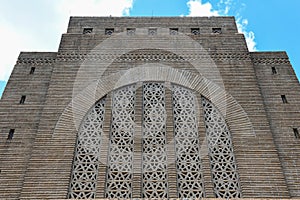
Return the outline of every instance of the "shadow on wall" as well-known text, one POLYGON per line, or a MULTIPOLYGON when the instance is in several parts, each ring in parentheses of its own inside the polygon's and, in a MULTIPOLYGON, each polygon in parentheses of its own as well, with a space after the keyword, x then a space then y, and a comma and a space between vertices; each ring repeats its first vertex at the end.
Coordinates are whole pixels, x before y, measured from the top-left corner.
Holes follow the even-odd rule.
POLYGON ((2 96, 2 94, 3 92, 7 83, 6 81, 0 81, 0 100, 2 96))

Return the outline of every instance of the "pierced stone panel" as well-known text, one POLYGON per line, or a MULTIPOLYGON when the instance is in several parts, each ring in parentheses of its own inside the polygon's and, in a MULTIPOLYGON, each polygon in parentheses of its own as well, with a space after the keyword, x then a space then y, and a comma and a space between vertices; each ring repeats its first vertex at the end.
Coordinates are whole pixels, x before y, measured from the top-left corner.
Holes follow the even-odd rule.
POLYGON ((202 97, 202 102, 204 113, 205 122, 206 128, 206 133, 208 145, 212 176, 214 187, 214 193, 217 198, 239 198, 242 196, 241 191, 237 170, 232 144, 231 135, 227 126, 224 118, 214 105, 209 101, 206 98, 202 97))
POLYGON ((133 166, 133 156, 134 134, 135 112, 135 85, 130 85, 117 90, 113 92, 112 117, 111 124, 110 143, 109 150, 107 171, 106 188, 106 198, 116 198, 127 199, 132 198, 132 188, 133 166))
MULTIPOLYGON (((142 174, 140 178, 141 190, 141 198, 169 198, 167 146, 166 122, 167 118, 164 83, 146 82, 143 86, 143 94, 138 97, 142 99, 142 124, 135 124, 135 112, 136 90, 135 85, 126 86, 112 92, 112 106, 110 128, 109 148, 107 158, 107 167, 104 193, 106 198, 117 198, 128 199, 133 197, 133 183, 134 151, 134 141, 141 138, 135 138, 135 127, 141 125, 142 129, 142 148, 140 154, 141 158, 142 174)), ((169 116, 168 120, 174 120, 174 133, 176 168, 177 180, 177 190, 179 198, 201 198, 205 197, 198 128, 197 98, 192 90, 173 84, 171 84, 172 96, 173 116, 169 116)), ((70 184, 68 198, 81 199, 91 199, 96 197, 96 186, 99 168, 101 140, 103 124, 105 97, 90 110, 83 120, 78 133, 70 184)), ((232 144, 230 132, 222 115, 210 101, 202 97, 208 147, 215 196, 219 198, 237 198, 242 196, 232 144)), ((169 171, 170 175, 176 173, 169 171)))
POLYGON ((78 133, 75 151, 72 170, 70 185, 69 189, 68 198, 77 199, 86 199, 95 198, 96 192, 96 187, 100 156, 101 137, 103 133, 102 126, 103 128, 105 98, 103 98, 93 107, 85 117, 81 125, 78 133))
POLYGON ((144 83, 143 88, 143 134, 142 173, 142 198, 168 198, 167 166, 166 139, 166 120, 165 97, 165 91, 163 83, 144 83))
POLYGON ((204 197, 204 191, 203 176, 201 166, 200 149, 200 145, 198 131, 198 122, 196 108, 196 98, 192 91, 181 86, 173 85, 172 88, 173 92, 172 94, 173 100, 174 130, 175 142, 176 156, 177 176, 178 194, 179 198, 200 198, 204 197))
POLYGON ((178 28, 170 28, 170 35, 178 35, 178 28))
POLYGON ((136 29, 134 28, 128 28, 127 31, 127 35, 132 35, 130 36, 135 35, 135 33, 136 29))
POLYGON ((198 28, 192 28, 191 31, 192 34, 195 35, 200 35, 200 29, 198 28))
POLYGON ((150 28, 148 31, 148 35, 157 35, 157 29, 155 28, 150 28))

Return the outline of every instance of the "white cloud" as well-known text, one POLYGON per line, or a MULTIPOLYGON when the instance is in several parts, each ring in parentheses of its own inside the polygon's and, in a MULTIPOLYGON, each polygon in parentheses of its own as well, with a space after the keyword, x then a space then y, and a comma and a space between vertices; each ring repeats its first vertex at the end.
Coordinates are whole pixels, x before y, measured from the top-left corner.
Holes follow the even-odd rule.
POLYGON ((0 49, 1 58, 0 63, 0 80, 6 80, 8 79, 11 72, 16 61, 21 48, 25 47, 25 38, 20 34, 19 34, 15 31, 14 27, 10 26, 10 24, 3 20, 0 20, 0 33, 1 31, 0 44, 1 44, 0 49))
POLYGON ((249 51, 257 51, 255 39, 255 35, 254 32, 250 31, 248 32, 243 33, 245 34, 247 44, 249 51))
POLYGON ((219 12, 223 15, 228 15, 229 12, 231 8, 233 2, 231 1, 233 0, 220 0, 220 1, 217 5, 218 9, 220 10, 219 12))
POLYGON ((125 16, 129 15, 130 9, 132 8, 133 4, 133 0, 62 0, 62 3, 58 4, 57 4, 60 9, 62 13, 68 13, 69 16, 110 16, 108 15, 117 16, 125 16))
POLYGON ((249 51, 257 51, 256 47, 255 36, 255 35, 253 31, 247 31, 248 20, 246 19, 238 18, 237 21, 237 27, 239 32, 244 34, 248 48, 249 51))
MULTIPOLYGON (((202 0, 189 0, 187 3, 189 9, 189 13, 188 16, 213 16, 228 15, 229 12, 231 8, 233 1, 231 0, 220 0, 218 4, 217 5, 218 9, 214 9, 211 3, 207 2, 202 4, 202 0)), ((239 32, 244 34, 249 51, 257 51, 256 47, 255 36, 254 32, 250 31, 247 31, 248 20, 247 19, 243 19, 239 17, 236 23, 237 23, 237 27, 239 32)))
POLYGON ((64 33, 67 28, 69 17, 72 16, 125 16, 129 15, 134 0, 50 0, 41 1, 37 0, 28 0, 20 3, 16 0, 12 0, 0 4, 0 52, 2 56, 0 60, 0 80, 7 81, 16 61, 18 56, 21 51, 56 51, 58 47, 61 34, 64 33))
POLYGON ((231 9, 232 0, 227 0, 224 2, 225 6, 224 14, 227 15, 228 14, 230 9, 231 9))
POLYGON ((218 16, 220 15, 218 11, 214 10, 213 9, 211 3, 208 2, 203 4, 201 0, 189 0, 187 3, 187 5, 189 9, 189 15, 187 16, 218 16))

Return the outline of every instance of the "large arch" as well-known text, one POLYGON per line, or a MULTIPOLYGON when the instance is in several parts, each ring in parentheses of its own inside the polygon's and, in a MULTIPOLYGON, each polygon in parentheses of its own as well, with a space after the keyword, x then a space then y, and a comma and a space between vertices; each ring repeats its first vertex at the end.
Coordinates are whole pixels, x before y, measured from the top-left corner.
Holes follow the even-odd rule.
MULTIPOLYGON (((85 117, 79 129, 75 149, 69 192, 69 198, 95 198, 98 173, 101 157, 107 158, 105 182, 105 198, 133 198, 133 179, 134 173, 140 174, 138 178, 142 182, 141 193, 141 198, 169 198, 168 179, 168 164, 175 162, 177 174, 177 192, 179 198, 201 198, 205 196, 201 157, 205 156, 200 151, 201 145, 198 127, 199 119, 198 103, 197 98, 193 91, 178 85, 171 84, 172 97, 166 96, 166 82, 143 82, 142 87, 142 96, 136 96, 136 84, 128 85, 112 91, 111 117, 107 155, 101 155, 101 145, 106 138, 103 134, 104 109, 106 101, 104 97, 91 108, 85 117), (135 113, 140 112, 135 109, 136 102, 142 100, 142 121, 136 121, 135 113), (167 117, 166 99, 171 99, 173 114, 167 117), (174 131, 167 131, 167 125, 169 120, 174 122, 174 131), (137 125, 142 127, 141 135, 137 137, 135 129, 137 125), (141 164, 134 161, 141 156, 141 164), (135 148, 141 140, 141 149, 135 148), (171 159, 174 153, 175 158, 171 159)), ((234 198, 241 197, 241 190, 233 148, 231 134, 224 118, 216 107, 203 96, 201 102, 204 112, 200 118, 204 119, 206 126, 206 138, 210 163, 211 173, 215 196, 221 198, 234 198)))
MULTIPOLYGON (((194 74, 189 72, 175 69, 167 66, 155 64, 150 68, 148 63, 147 67, 142 66, 119 72, 104 78, 95 83, 92 84, 75 97, 71 103, 67 107, 61 116, 54 130, 53 137, 60 137, 57 134, 63 133, 68 134, 67 130, 64 130, 67 124, 75 124, 77 131, 81 122, 89 109, 95 104, 96 100, 103 98, 108 93, 124 86, 147 81, 156 82, 165 82, 175 84, 187 88, 200 94, 211 102, 212 102, 221 114, 234 134, 248 134, 248 136, 253 136, 253 131, 251 123, 247 115, 242 108, 234 98, 215 84, 198 74, 194 74)), ((104 164, 107 160, 101 160, 104 164)), ((72 136, 75 141, 76 135, 72 136)))
MULTIPOLYGON (((116 73, 102 78, 94 82, 93 82, 73 98, 62 114, 57 123, 55 129, 61 129, 64 124, 64 120, 71 120, 75 124, 77 131, 83 118, 89 109, 93 106, 96 101, 100 99, 108 93, 123 86, 146 81, 157 81, 173 83, 179 85, 181 85, 194 91, 202 95, 208 99, 219 109, 221 113, 226 119, 229 126, 233 129, 242 129, 247 134, 252 135, 254 134, 251 122, 247 114, 238 102, 227 92, 221 87, 203 76, 186 71, 177 69, 161 64, 156 63, 154 64, 148 64, 122 71, 116 73), (63 116, 69 116, 67 118, 63 116)), ((54 135, 56 134, 54 129, 54 135)))

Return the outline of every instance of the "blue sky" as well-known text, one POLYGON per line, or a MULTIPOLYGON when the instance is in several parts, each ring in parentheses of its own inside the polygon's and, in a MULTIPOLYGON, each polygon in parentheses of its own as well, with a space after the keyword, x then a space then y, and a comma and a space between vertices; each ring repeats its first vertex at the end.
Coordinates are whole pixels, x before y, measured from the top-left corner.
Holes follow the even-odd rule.
POLYGON ((299 36, 300 28, 300 0, 190 0, 28 0, 24 1, 18 0, 0 0, 0 53, 1 57, 0 62, 0 97, 20 51, 57 51, 60 39, 62 33, 66 32, 69 16, 180 16, 235 16, 238 22, 239 31, 244 33, 247 39, 248 47, 251 51, 286 51, 299 79, 300 75, 300 40, 299 36))

